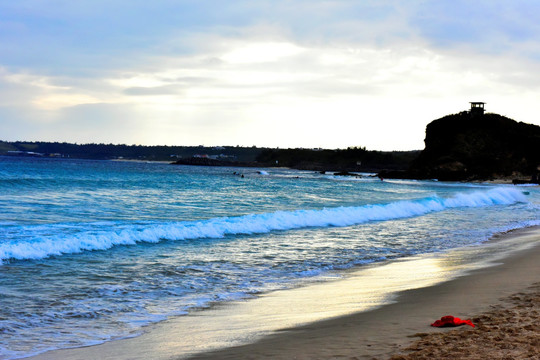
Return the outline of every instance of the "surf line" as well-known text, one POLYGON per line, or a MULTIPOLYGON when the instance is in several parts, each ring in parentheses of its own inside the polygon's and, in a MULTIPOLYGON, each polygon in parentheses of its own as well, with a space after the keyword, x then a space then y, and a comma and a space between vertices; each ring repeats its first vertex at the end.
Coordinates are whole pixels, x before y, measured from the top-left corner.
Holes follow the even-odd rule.
POLYGON ((271 213, 253 214, 234 217, 224 217, 198 221, 145 225, 133 225, 118 231, 104 230, 96 233, 82 230, 74 234, 74 229, 68 229, 71 234, 43 235, 36 234, 33 238, 17 242, 13 241, 0 244, 0 263, 10 259, 38 259, 93 250, 106 250, 118 245, 135 245, 142 242, 155 243, 165 240, 175 241, 214 238, 222 238, 228 235, 247 234, 260 234, 278 231, 315 227, 342 227, 361 224, 373 221, 382 221, 413 217, 454 208, 467 208, 500 205, 508 205, 527 202, 525 195, 516 189, 501 187, 488 190, 465 193, 459 193, 452 197, 442 198, 436 196, 415 200, 405 200, 382 204, 366 205, 355 207, 341 207, 312 210, 279 211, 271 213))

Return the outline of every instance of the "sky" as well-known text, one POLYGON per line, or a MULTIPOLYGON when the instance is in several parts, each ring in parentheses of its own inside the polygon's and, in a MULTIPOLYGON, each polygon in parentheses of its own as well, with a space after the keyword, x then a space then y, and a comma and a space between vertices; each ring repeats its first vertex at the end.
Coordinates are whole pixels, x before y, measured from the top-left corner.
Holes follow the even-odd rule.
POLYGON ((432 120, 468 109, 470 101, 486 101, 486 110, 540 126, 540 2, 536 0, 215 0, 0 0, 0 141, 47 141, 155 145, 232 145, 290 148, 345 148, 359 145, 371 150, 423 150, 426 125, 432 120))

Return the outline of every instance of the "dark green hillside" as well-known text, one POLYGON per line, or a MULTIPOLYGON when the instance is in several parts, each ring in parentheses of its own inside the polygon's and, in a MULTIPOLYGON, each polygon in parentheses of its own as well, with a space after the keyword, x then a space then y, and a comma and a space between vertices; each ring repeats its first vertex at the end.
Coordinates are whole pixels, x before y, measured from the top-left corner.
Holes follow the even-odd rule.
POLYGON ((131 145, 99 144, 80 144, 52 142, 0 142, 0 155, 34 156, 55 157, 66 157, 84 159, 97 159, 101 160, 116 159, 147 160, 171 161, 181 158, 189 158, 198 155, 222 157, 244 162, 254 161, 262 149, 251 147, 228 146, 224 147, 182 146, 153 146, 131 145))
POLYGON ((116 159, 169 161, 187 165, 222 166, 273 166, 322 171, 378 171, 382 169, 402 170, 407 169, 413 159, 418 155, 419 151, 393 152, 369 151, 361 147, 353 147, 342 150, 310 149, 276 149, 251 147, 227 146, 206 147, 202 146, 152 146, 101 144, 80 144, 52 142, 0 142, 0 155, 17 156, 51 157, 107 160, 116 159))
POLYGON ((269 149, 263 150, 257 158, 257 162, 299 169, 325 171, 368 171, 366 172, 378 171, 382 169, 395 169, 393 170, 405 169, 410 165, 411 161, 418 156, 419 151, 388 152, 376 151, 369 151, 362 147, 351 147, 347 149, 332 150, 302 149, 269 149))
POLYGON ((392 176, 424 179, 429 178, 436 178, 440 180, 485 180, 507 178, 520 178, 536 176, 540 162, 540 126, 519 122, 497 114, 472 114, 468 111, 457 114, 449 115, 431 122, 426 129, 425 148, 405 174, 385 173, 384 176, 392 176))

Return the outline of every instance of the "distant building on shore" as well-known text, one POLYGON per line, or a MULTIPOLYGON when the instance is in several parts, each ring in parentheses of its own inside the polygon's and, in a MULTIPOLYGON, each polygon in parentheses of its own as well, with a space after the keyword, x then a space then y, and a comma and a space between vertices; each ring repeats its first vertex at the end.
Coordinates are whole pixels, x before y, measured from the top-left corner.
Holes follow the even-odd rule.
POLYGON ((470 111, 471 116, 479 115, 483 115, 485 110, 484 108, 485 102, 470 102, 471 106, 470 111))

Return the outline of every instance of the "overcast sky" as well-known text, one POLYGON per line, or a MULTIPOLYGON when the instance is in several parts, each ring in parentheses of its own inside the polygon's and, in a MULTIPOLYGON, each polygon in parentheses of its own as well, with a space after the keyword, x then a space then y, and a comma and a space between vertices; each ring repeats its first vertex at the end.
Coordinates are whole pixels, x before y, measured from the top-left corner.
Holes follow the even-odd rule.
POLYGON ((364 146, 372 150, 422 150, 425 126, 434 119, 469 108, 469 101, 485 101, 487 111, 505 115, 517 120, 540 125, 540 1, 534 0, 333 0, 176 0, 0 0, 0 140, 16 140, 178 145, 244 145, 248 146, 345 148, 349 146, 364 146))

